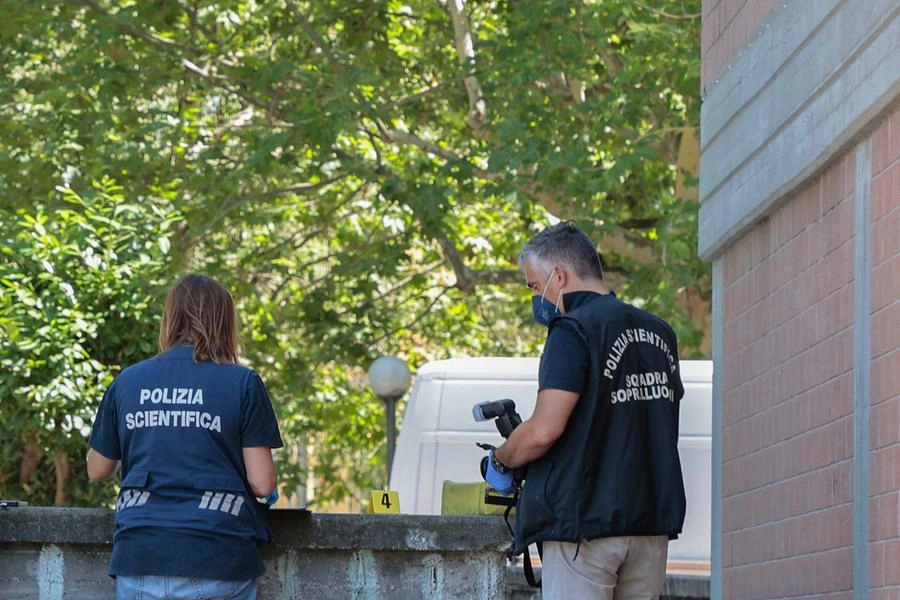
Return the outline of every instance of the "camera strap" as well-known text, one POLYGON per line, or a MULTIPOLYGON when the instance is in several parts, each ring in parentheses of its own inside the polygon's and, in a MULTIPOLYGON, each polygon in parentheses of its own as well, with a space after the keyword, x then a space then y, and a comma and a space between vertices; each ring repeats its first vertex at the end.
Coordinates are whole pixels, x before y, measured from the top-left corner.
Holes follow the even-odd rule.
MULTIPOLYGON (((529 549, 527 547, 523 553, 523 571, 527 582, 531 587, 542 588, 542 581, 535 578, 535 576, 529 549)), ((515 534, 510 522, 510 513, 515 505, 519 495, 521 485, 516 485, 515 492, 512 503, 508 504, 504 512, 504 519, 511 535, 515 538, 515 534)), ((536 545, 539 557, 542 558, 542 543, 537 541, 536 545)), ((509 558, 510 560, 514 559, 515 555, 512 550, 515 542, 510 543, 509 558)))
MULTIPOLYGON (((526 549, 523 558, 523 569, 526 580, 531 587, 542 588, 542 581, 535 578, 533 567, 531 560, 530 552, 526 549)), ((542 543, 537 541, 536 546, 538 551, 538 555, 542 558, 542 543)))

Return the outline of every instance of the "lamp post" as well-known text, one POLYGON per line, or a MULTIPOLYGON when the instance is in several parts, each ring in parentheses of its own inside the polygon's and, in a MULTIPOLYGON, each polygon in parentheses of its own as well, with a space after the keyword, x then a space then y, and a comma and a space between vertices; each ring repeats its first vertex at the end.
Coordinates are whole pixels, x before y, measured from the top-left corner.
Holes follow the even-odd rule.
POLYGON ((407 364, 402 360, 394 356, 382 356, 375 360, 369 368, 368 373, 369 384, 374 393, 384 401, 386 410, 387 454, 387 476, 388 486, 392 466, 396 439, 395 412, 396 401, 406 393, 411 380, 411 375, 407 364))

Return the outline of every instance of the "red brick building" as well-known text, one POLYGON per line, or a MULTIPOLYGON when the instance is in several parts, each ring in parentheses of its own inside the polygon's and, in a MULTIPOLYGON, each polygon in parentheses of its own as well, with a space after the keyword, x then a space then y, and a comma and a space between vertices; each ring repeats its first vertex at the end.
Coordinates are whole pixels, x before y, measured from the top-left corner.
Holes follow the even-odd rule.
POLYGON ((713 262, 713 356, 715 363, 713 435, 712 599, 798 598, 900 599, 900 1, 884 0, 703 0, 700 255, 713 262))

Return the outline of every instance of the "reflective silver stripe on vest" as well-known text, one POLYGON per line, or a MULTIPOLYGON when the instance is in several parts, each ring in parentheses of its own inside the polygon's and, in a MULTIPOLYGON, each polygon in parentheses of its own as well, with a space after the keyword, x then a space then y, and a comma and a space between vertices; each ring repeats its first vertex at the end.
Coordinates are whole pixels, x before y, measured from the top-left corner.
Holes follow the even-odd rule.
POLYGON ((238 516, 245 500, 243 496, 228 493, 211 491, 205 491, 198 506, 199 509, 212 510, 217 510, 225 513, 229 513, 234 516, 238 516))
POLYGON ((122 492, 117 502, 116 509, 121 510, 127 508, 144 505, 150 497, 150 493, 145 490, 133 490, 129 489, 122 492))

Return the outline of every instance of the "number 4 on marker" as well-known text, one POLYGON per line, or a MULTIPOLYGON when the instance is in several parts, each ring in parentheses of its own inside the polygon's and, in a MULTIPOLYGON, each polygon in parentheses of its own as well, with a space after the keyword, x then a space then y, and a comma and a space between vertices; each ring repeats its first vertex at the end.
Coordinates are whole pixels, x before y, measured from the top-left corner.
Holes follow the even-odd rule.
POLYGON ((375 490, 371 492, 369 502, 369 512, 380 514, 399 514, 399 500, 397 491, 379 490, 375 490))

